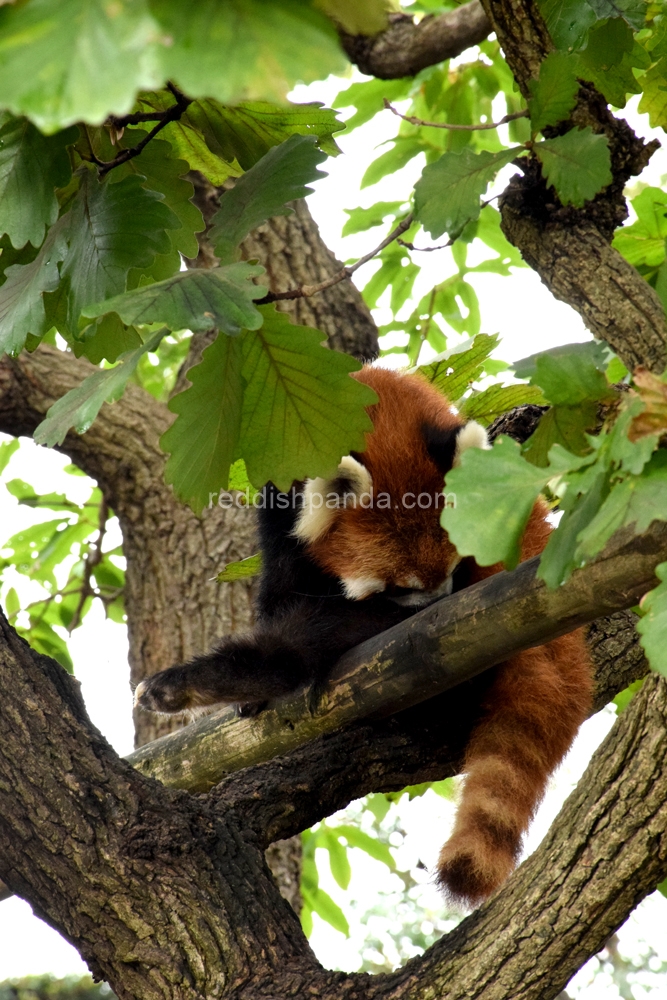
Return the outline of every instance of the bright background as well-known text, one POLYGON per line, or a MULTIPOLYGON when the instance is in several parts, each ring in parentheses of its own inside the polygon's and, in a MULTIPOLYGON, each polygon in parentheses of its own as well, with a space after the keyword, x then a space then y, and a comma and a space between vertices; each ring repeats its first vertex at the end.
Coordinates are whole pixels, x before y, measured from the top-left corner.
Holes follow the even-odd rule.
MULTIPOLYGON (((320 865, 321 886, 344 908, 351 927, 348 939, 315 916, 311 943, 324 965, 350 971, 383 956, 396 964, 412 953, 410 940, 402 933, 408 923, 401 877, 354 848, 349 850, 353 873, 348 892, 338 889, 325 864, 320 865)), ((387 110, 349 136, 337 136, 343 155, 327 163, 328 177, 319 182, 308 202, 325 241, 344 262, 361 256, 379 242, 378 230, 341 239, 344 209, 407 197, 423 166, 421 157, 371 188, 360 191, 360 179, 379 146, 396 134, 399 121, 387 110)), ((508 278, 488 273, 468 275, 480 298, 483 332, 502 334, 497 356, 508 362, 549 347, 590 338, 577 314, 551 296, 535 273, 526 267, 508 278)), ((121 755, 132 750, 131 702, 125 628, 105 620, 100 607, 95 607, 70 640, 70 650, 91 718, 121 755)), ((383 823, 395 852, 398 870, 410 874, 410 904, 425 935, 441 933, 453 926, 454 916, 446 911, 429 875, 452 821, 454 804, 428 791, 423 797, 393 805, 383 823)), ((615 984, 612 967, 602 959, 592 959, 567 987, 570 994, 592 1000, 667 999, 667 899, 656 893, 643 902, 618 934, 618 949, 630 969, 631 986, 615 984)), ((50 972, 58 976, 88 971, 75 949, 34 915, 26 902, 13 898, 0 904, 0 979, 50 972)), ((530 833, 525 849, 534 850, 585 768, 592 753, 613 724, 615 714, 609 707, 585 724, 572 751, 555 777, 530 833)), ((2 479, 25 478, 40 492, 64 492, 75 501, 87 495, 91 482, 62 472, 68 459, 26 441, 10 461, 2 479)), ((426 289, 455 270, 449 249, 415 256, 422 269, 413 298, 404 308, 406 315, 426 289)), ((0 488, 0 543, 20 529, 44 519, 44 512, 21 506, 6 490, 0 488)), ((321 83, 295 89, 291 99, 301 102, 319 100, 329 106, 348 81, 332 78, 321 83)), ((39 596, 39 588, 14 572, 5 574, 1 597, 11 585, 17 589, 23 606, 39 596)), ((667 170, 667 158, 662 150, 655 155, 640 181, 658 185, 667 170)), ((637 115, 635 99, 624 113, 639 135, 653 135, 644 116, 637 115)), ((379 265, 371 261, 355 275, 361 288, 379 265)), ((105 550, 116 546, 120 539, 118 528, 106 537, 105 550)), ((501 190, 513 168, 507 167, 493 191, 501 190)), ((379 323, 388 321, 388 311, 380 307, 375 314, 379 323)), ((343 815, 347 819, 361 813, 354 803, 343 815)), ((392 355, 391 365, 402 364, 400 355, 392 355)), ((401 341, 386 338, 385 348, 401 341)), ((417 244, 429 245, 423 233, 417 244)), ((496 119, 505 112, 500 105, 496 119)))

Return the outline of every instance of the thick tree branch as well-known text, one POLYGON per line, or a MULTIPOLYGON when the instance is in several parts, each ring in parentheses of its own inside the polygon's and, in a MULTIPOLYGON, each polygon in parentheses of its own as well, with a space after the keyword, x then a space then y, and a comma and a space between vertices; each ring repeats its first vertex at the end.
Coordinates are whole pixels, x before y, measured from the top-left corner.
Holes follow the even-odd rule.
MULTIPOLYGON (((667 363, 667 328, 664 310, 656 293, 610 244, 615 229, 625 220, 628 212, 622 190, 630 177, 641 173, 658 144, 640 141, 624 120, 613 117, 604 98, 589 84, 582 84, 570 121, 557 128, 556 133, 572 126, 588 127, 606 136, 610 146, 613 182, 581 209, 564 208, 543 179, 537 160, 522 161, 523 176, 515 176, 500 201, 503 231, 555 296, 575 308, 594 335, 606 339, 631 370, 640 364, 661 373, 667 363)), ((484 6, 521 93, 528 98, 530 82, 538 76, 541 62, 554 48, 535 0, 483 0, 484 6)))
POLYGON ((468 48, 484 40, 492 29, 487 16, 478 0, 471 0, 454 10, 438 16, 428 16, 417 22, 410 16, 405 14, 391 15, 389 28, 375 37, 341 35, 342 44, 350 59, 365 74, 383 79, 392 79, 416 75, 422 69, 459 55, 468 48))
POLYGON ((654 584, 654 568, 667 554, 667 525, 656 521, 644 537, 620 532, 596 560, 574 574, 565 586, 551 592, 535 576, 538 558, 525 563, 512 573, 502 573, 431 606, 400 625, 352 650, 341 659, 321 691, 306 690, 263 712, 257 719, 237 718, 229 711, 209 717, 137 752, 128 759, 144 773, 174 786, 204 791, 219 782, 224 775, 282 754, 364 717, 393 714, 435 696, 471 678, 517 652, 563 634, 608 613, 633 606, 654 584))
POLYGON ((426 1000, 430 997, 549 1000, 667 872, 667 684, 651 679, 611 732, 544 843, 496 896, 425 954, 392 974, 373 977, 326 972, 314 961, 295 919, 270 883, 238 792, 247 775, 234 776, 219 789, 220 803, 168 790, 144 779, 117 758, 86 720, 75 685, 53 661, 33 654, 0 617, 0 681, 6 694, 0 708, 0 875, 70 939, 121 998, 188 1000, 212 995, 243 1000, 313 995, 332 1000, 426 1000))

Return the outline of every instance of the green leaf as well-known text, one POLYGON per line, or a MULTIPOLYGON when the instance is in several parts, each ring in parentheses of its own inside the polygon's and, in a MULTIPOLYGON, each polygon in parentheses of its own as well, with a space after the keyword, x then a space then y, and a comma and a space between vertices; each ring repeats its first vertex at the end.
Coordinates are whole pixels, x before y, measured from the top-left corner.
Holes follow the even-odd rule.
POLYGON ((443 509, 441 522, 460 555, 473 556, 480 565, 492 565, 502 562, 509 569, 513 569, 519 562, 522 535, 535 502, 549 477, 546 473, 525 461, 516 442, 502 435, 489 452, 472 447, 463 453, 460 467, 452 469, 446 476, 446 491, 456 496, 455 506, 443 509))
POLYGON ((6 441, 0 444, 0 473, 4 472, 4 471, 12 456, 19 447, 19 441, 17 437, 12 440, 6 441))
POLYGON ((347 848, 340 842, 338 830, 325 826, 324 829, 324 836, 320 846, 325 847, 329 853, 329 863, 332 876, 340 887, 345 890, 349 887, 349 883, 351 878, 351 868, 347 853, 347 848))
POLYGON ((135 328, 124 324, 116 313, 110 313, 95 320, 81 331, 79 339, 73 340, 71 345, 76 357, 84 356, 96 366, 104 360, 114 363, 120 355, 141 346, 142 340, 135 328))
POLYGON ((641 475, 629 477, 614 486, 598 513, 578 536, 578 554, 584 559, 592 558, 599 553, 615 531, 625 526, 634 525, 635 534, 643 534, 654 520, 667 520, 667 452, 659 449, 646 465, 641 475))
POLYGON ((88 306, 84 310, 84 315, 92 317, 115 311, 126 324, 142 324, 163 323, 173 330, 189 329, 196 332, 217 328, 234 337, 243 329, 255 329, 261 325, 262 318, 252 300, 265 295, 266 289, 249 281, 265 272, 261 266, 244 263, 237 263, 224 267, 180 272, 163 281, 142 287, 88 306))
POLYGON ((610 18, 623 18, 629 26, 638 31, 644 26, 648 8, 646 0, 587 0, 599 19, 610 18))
POLYGON ((13 479, 5 484, 8 492, 12 495, 22 504, 34 508, 43 507, 55 511, 80 511, 81 507, 66 498, 65 494, 37 494, 31 484, 19 479, 13 479))
POLYGON ((391 807, 391 803, 385 794, 381 793, 370 793, 365 800, 365 806, 373 815, 378 823, 382 821, 391 807))
POLYGON ((493 154, 485 150, 476 153, 467 147, 459 152, 447 152, 436 162, 425 167, 421 177, 415 187, 415 217, 434 238, 440 237, 445 231, 454 239, 469 221, 477 219, 481 208, 480 199, 499 170, 524 151, 522 147, 515 147, 493 154))
POLYGON ((598 23, 589 31, 586 47, 576 54, 577 74, 582 79, 591 80, 610 102, 619 107, 625 107, 627 94, 641 93, 641 87, 633 71, 633 67, 642 66, 642 58, 649 61, 642 67, 647 69, 651 62, 643 48, 635 41, 632 30, 622 18, 613 18, 598 23))
POLYGON ((57 661, 68 673, 73 674, 74 670, 72 661, 65 641, 57 634, 52 626, 43 621, 39 624, 28 628, 17 628, 18 633, 29 642, 30 646, 38 652, 51 657, 57 661))
POLYGON ((561 504, 564 512, 557 529, 551 536, 542 554, 537 576, 545 582, 550 589, 555 589, 567 580, 573 571, 581 566, 583 561, 577 554, 579 534, 595 516, 601 507, 609 493, 609 478, 605 470, 598 471, 594 466, 591 471, 595 477, 585 490, 578 492, 576 488, 571 488, 561 504))
MULTIPOLYGON (((181 224, 179 228, 169 227, 169 237, 173 249, 189 257, 196 257, 200 248, 195 234, 204 230, 205 226, 200 210, 191 202, 194 192, 193 184, 182 176, 189 171, 191 165, 185 160, 174 156, 171 144, 160 139, 152 139, 138 156, 112 171, 108 177, 111 182, 116 183, 126 175, 137 174, 141 179, 142 186, 163 195, 165 204, 176 216, 181 224)), ((147 135, 146 131, 138 129, 126 129, 119 143, 122 148, 133 148, 147 135)))
POLYGON ((241 375, 243 360, 242 339, 219 335, 203 353, 201 362, 189 370, 188 376, 191 386, 170 400, 169 409, 178 415, 176 420, 162 437, 160 443, 163 450, 170 454, 165 471, 166 482, 173 485, 178 497, 189 504, 198 513, 227 487, 230 466, 236 457, 241 424, 243 401, 243 386, 241 375))
POLYGON ((594 134, 590 127, 573 129, 563 135, 537 143, 532 149, 541 163, 547 184, 554 187, 561 202, 565 205, 571 204, 581 207, 612 181, 610 153, 606 135, 594 134))
POLYGON ((482 375, 484 364, 499 342, 499 335, 478 334, 475 338, 444 353, 432 362, 419 368, 418 372, 432 384, 452 402, 457 402, 472 383, 482 375))
POLYGON ((43 135, 25 118, 11 118, 0 127, 0 233, 7 233, 14 247, 20 248, 30 241, 36 248, 42 244, 46 228, 53 224, 58 216, 58 203, 54 189, 68 184, 71 172, 66 146, 74 142, 78 135, 78 130, 73 128, 49 137, 43 135))
POLYGON ((388 216, 395 217, 404 203, 400 201, 393 202, 379 202, 369 208, 357 208, 343 211, 349 216, 342 229, 342 237, 366 231, 374 227, 382 225, 388 216))
POLYGON ((79 190, 68 213, 59 220, 68 243, 68 250, 60 270, 62 285, 59 295, 64 297, 62 312, 58 312, 59 327, 76 337, 81 311, 91 303, 99 302, 124 290, 128 271, 134 267, 144 268, 152 263, 156 254, 166 253, 172 248, 166 229, 180 229, 180 219, 164 204, 161 193, 146 190, 138 176, 129 176, 117 183, 100 183, 90 171, 84 169, 79 190))
POLYGON ((223 570, 218 574, 217 578, 218 582, 235 582, 239 580, 250 578, 261 572, 262 568, 262 559, 261 552, 237 561, 226 564, 223 570))
POLYGON ((223 5, 217 0, 200 0, 194 5, 183 4, 181 0, 161 0, 151 3, 151 10, 162 30, 162 37, 168 36, 172 44, 159 46, 158 53, 162 78, 176 81, 182 90, 192 97, 211 97, 229 105, 244 100, 282 100, 296 81, 310 82, 344 70, 346 65, 333 24, 306 0, 227 0, 223 5))
POLYGON ((21 609, 20 600, 16 591, 13 587, 8 590, 5 601, 5 612, 10 620, 14 618, 21 609))
MULTIPOLYGON (((396 868, 396 864, 388 845, 371 836, 367 833, 354 826, 341 824, 333 828, 338 836, 344 836, 349 846, 362 850, 370 856, 386 865, 393 872, 396 868)), ((388 811, 389 804, 387 801, 387 809, 384 814, 388 811)), ((370 809, 370 805, 367 799, 367 804, 370 809)))
POLYGON ((517 378, 529 378, 532 384, 540 386, 551 404, 573 406, 588 400, 597 401, 612 397, 616 394, 610 387, 603 372, 606 367, 606 350, 603 344, 593 341, 563 345, 516 362, 513 366, 517 378))
POLYGON ((293 210, 286 202, 304 198, 314 190, 307 185, 325 175, 317 168, 326 158, 326 154, 317 148, 314 137, 295 135, 283 143, 270 149, 261 160, 237 181, 233 188, 222 195, 220 208, 213 218, 209 237, 221 262, 225 264, 239 258, 238 246, 248 233, 273 216, 292 214, 293 210))
POLYGON ((646 654, 652 669, 667 677, 667 563, 663 562, 656 567, 655 575, 661 582, 658 586, 645 595, 641 603, 641 608, 645 613, 636 626, 637 630, 641 637, 640 642, 646 654))
POLYGON ((43 336, 52 324, 46 319, 44 293, 53 291, 58 287, 60 280, 58 265, 67 255, 67 245, 60 219, 50 230, 39 253, 31 263, 21 265, 15 264, 6 269, 6 279, 0 288, 0 352, 16 355, 22 349, 29 334, 39 337, 43 336))
POLYGON ((137 91, 154 83, 154 61, 157 38, 155 21, 149 16, 146 0, 111 5, 105 0, 31 0, 27 3, 5 5, 0 8, 0 107, 6 107, 16 114, 27 114, 43 131, 50 132, 81 120, 100 124, 111 112, 119 115, 129 111, 137 91))
POLYGON ((339 121, 335 112, 318 102, 299 104, 283 102, 279 105, 262 102, 244 102, 230 107, 212 100, 201 100, 191 104, 184 119, 199 129, 210 150, 226 161, 236 162, 247 171, 273 147, 280 144, 293 135, 311 136, 315 138, 320 149, 329 155, 337 155, 340 151, 333 138, 333 133, 346 128, 345 124, 339 121))
POLYGON ((541 64, 538 80, 531 83, 532 96, 528 103, 531 123, 532 132, 541 132, 547 125, 555 125, 567 118, 575 103, 579 86, 576 76, 576 60, 568 53, 555 51, 549 54, 541 64))
POLYGON ((596 22, 596 15, 590 4, 582 0, 540 0, 539 6, 554 44, 558 49, 571 50, 579 47, 583 42, 589 28, 596 22))
POLYGON ((344 124, 348 133, 370 120, 379 112, 383 110, 385 97, 390 101, 399 100, 407 96, 413 85, 413 80, 409 78, 403 78, 395 80, 385 80, 372 78, 368 80, 352 84, 338 94, 333 103, 333 108, 353 107, 355 112, 344 124))
POLYGON ((638 108, 638 112, 648 114, 651 127, 654 128, 667 126, 667 87, 665 83, 667 76, 667 55, 663 55, 641 78, 640 81, 643 93, 638 108))
MULTIPOLYGON (((633 682, 615 696, 612 702, 615 706, 616 714, 619 715, 628 707, 634 696, 643 686, 645 678, 641 678, 633 682)), ((667 882, 664 884, 667 886, 667 882)))
POLYGON ((84 380, 81 385, 71 390, 49 408, 45 419, 39 424, 34 433, 34 438, 37 443, 52 447, 57 444, 62 444, 70 428, 74 427, 78 433, 84 433, 91 425, 97 416, 104 402, 114 402, 122 395, 128 380, 133 373, 142 355, 149 351, 155 350, 166 331, 163 329, 156 332, 140 347, 122 356, 116 367, 95 372, 84 380))
POLYGON ((313 912, 317 913, 324 921, 330 924, 333 928, 346 936, 349 936, 349 924, 341 909, 324 890, 318 887, 316 891, 311 891, 302 886, 303 900, 313 912))
POLYGON ((460 407, 461 414, 467 419, 473 419, 487 426, 493 422, 497 417, 518 406, 528 404, 544 405, 546 401, 542 392, 537 386, 531 386, 523 384, 503 385, 493 385, 481 392, 473 395, 465 399, 460 407))
POLYGON ((375 401, 375 393, 348 376, 360 366, 352 358, 321 346, 322 333, 305 327, 293 326, 284 314, 263 306, 264 324, 257 333, 246 332, 237 341, 219 336, 204 352, 201 363, 188 373, 192 386, 172 399, 168 407, 180 416, 160 441, 164 450, 171 454, 166 471, 167 481, 173 484, 177 495, 199 511, 227 486, 230 466, 236 458, 244 458, 251 483, 263 484, 271 479, 280 489, 288 489, 294 479, 333 474, 342 454, 365 448, 365 434, 373 428, 364 408, 375 401))
POLYGON ((373 429, 365 408, 376 401, 375 392, 349 376, 361 366, 347 355, 322 347, 323 336, 319 331, 291 324, 287 317, 272 307, 261 307, 265 322, 259 331, 243 337, 243 378, 245 385, 238 457, 244 457, 251 482, 261 485, 271 479, 279 489, 287 490, 294 479, 334 474, 341 455, 365 449, 365 433, 373 429))
POLYGON ((656 187, 646 187, 632 202, 632 206, 637 216, 637 221, 616 231, 612 245, 635 267, 643 265, 650 267, 658 267, 665 259, 665 240, 667 236, 667 193, 656 187))
POLYGON ((666 879, 656 887, 658 892, 660 892, 663 896, 667 897, 667 879, 666 879))
POLYGON ((343 29, 347 33, 353 35, 375 35, 386 29, 388 23, 387 14, 391 7, 386 0, 330 0, 315 0, 314 6, 321 10, 343 29))
POLYGON ((524 457, 536 466, 547 467, 550 450, 554 444, 558 444, 574 455, 583 455, 590 450, 590 442, 585 433, 594 429, 597 422, 597 404, 593 401, 586 401, 574 406, 557 405, 552 407, 541 417, 537 428, 525 444, 523 450, 524 457))
POLYGON ((413 136, 406 136, 398 135, 392 142, 391 146, 371 163, 363 175, 360 185, 362 189, 377 183, 386 176, 400 170, 415 157, 424 151, 423 144, 413 136))

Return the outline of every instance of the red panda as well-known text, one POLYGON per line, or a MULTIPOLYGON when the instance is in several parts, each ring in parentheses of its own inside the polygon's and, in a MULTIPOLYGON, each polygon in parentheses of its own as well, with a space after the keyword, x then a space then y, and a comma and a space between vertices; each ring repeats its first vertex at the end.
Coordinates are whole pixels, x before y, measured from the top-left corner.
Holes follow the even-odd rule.
MULTIPOLYGON (((159 673, 137 687, 136 704, 152 711, 174 712, 217 703, 242 703, 244 712, 258 711, 270 700, 323 677, 344 651, 400 622, 431 602, 499 571, 503 566, 479 567, 471 558, 461 559, 440 524, 444 477, 468 447, 490 448, 485 430, 475 422, 464 423, 444 397, 418 374, 403 374, 368 366, 354 376, 375 389, 379 401, 368 409, 374 425, 364 452, 343 457, 335 478, 309 480, 284 494, 270 484, 263 491, 258 523, 263 559, 255 626, 249 634, 225 638, 210 654, 159 673)), ((568 750, 591 705, 591 670, 581 630, 518 654, 496 668, 465 754, 463 788, 453 833, 442 849, 438 864, 438 881, 449 896, 475 906, 503 883, 517 862, 523 837, 553 771, 568 750)), ((546 505, 537 501, 522 542, 522 560, 542 552, 550 533, 546 505)))

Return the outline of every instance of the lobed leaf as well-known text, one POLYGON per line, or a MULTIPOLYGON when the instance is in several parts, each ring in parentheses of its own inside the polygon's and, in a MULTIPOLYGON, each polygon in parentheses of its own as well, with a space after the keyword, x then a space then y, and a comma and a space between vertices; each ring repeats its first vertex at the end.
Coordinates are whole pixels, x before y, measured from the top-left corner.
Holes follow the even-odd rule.
MULTIPOLYGON (((641 605, 644 615, 637 624, 636 628, 641 637, 640 642, 646 654, 652 669, 667 677, 667 563, 662 563, 656 567, 656 576, 661 582, 657 587, 647 593, 642 600, 641 605)), ((667 880, 657 888, 667 896, 667 880)))
POLYGON ((178 273, 169 278, 87 306, 83 314, 91 318, 113 312, 117 313, 126 324, 141 324, 163 323, 172 330, 190 329, 194 332, 217 328, 234 337, 243 329, 255 329, 261 325, 262 318, 252 300, 264 296, 266 288, 253 284, 249 280, 264 273, 263 267, 246 263, 238 263, 208 270, 196 269, 178 273))
POLYGON ((230 263, 239 257, 239 245, 249 232, 273 216, 293 214, 287 202, 303 198, 313 192, 309 184, 325 175, 317 168, 326 158, 326 154, 317 148, 315 137, 295 135, 269 151, 222 196, 220 208, 213 217, 209 237, 222 264, 230 263))
POLYGON ((72 427, 79 433, 84 433, 91 425, 97 416, 104 402, 112 402, 120 398, 129 379, 143 354, 155 350, 166 331, 163 329, 156 332, 140 347, 122 356, 116 367, 95 372, 89 376, 77 387, 71 390, 50 407, 45 418, 34 431, 34 438, 37 443, 52 447, 57 444, 62 444, 68 432, 72 427))
POLYGON ((419 373, 438 389, 452 402, 457 402, 472 383, 481 376, 486 361, 499 342, 499 335, 478 334, 475 338, 444 353, 432 362, 418 368, 419 373))
POLYGON ((494 154, 484 150, 477 153, 466 147, 461 152, 447 152, 436 162, 425 167, 421 177, 415 187, 415 217, 435 239, 446 232, 455 239, 467 223, 478 218, 481 208, 480 199, 499 170, 523 151, 523 147, 513 147, 494 154))
POLYGON ((473 419, 488 427, 495 419, 513 408, 527 404, 544 405, 546 401, 539 387, 523 384, 501 385, 492 385, 485 390, 466 398, 459 408, 462 415, 467 419, 473 419))
POLYGON ((66 186, 72 173, 66 147, 77 139, 78 129, 72 128, 52 136, 43 136, 26 118, 15 118, 5 115, 0 130, 0 233, 7 233, 14 247, 20 248, 30 241, 36 248, 42 244, 46 229, 56 221, 59 207, 54 188, 66 186))
POLYGON ((538 80, 531 82, 531 97, 528 102, 532 132, 541 132, 547 125, 555 125, 567 118, 575 103, 579 86, 576 75, 576 60, 568 53, 556 51, 550 53, 541 64, 538 80))
POLYGON ((513 569, 519 562, 522 536, 536 500, 549 478, 545 472, 528 463, 521 455, 520 446, 510 438, 501 435, 490 451, 473 448, 463 453, 460 467, 454 468, 447 474, 445 487, 448 495, 453 493, 456 499, 455 506, 444 508, 440 521, 461 556, 473 556, 479 565, 492 565, 503 562, 507 569, 513 569))
POLYGON ((581 207, 612 181, 611 164, 608 140, 605 135, 593 133, 591 126, 581 129, 573 129, 563 135, 537 143, 532 149, 540 161, 547 183, 554 188, 561 202, 565 205, 571 204, 581 207))

